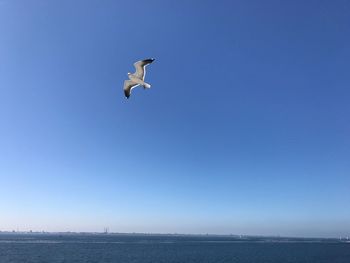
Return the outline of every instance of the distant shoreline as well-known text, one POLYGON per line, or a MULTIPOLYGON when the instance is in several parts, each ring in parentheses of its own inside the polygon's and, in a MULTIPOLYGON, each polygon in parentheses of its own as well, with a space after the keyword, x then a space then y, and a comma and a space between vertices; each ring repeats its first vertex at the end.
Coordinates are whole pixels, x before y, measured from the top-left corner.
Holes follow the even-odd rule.
POLYGON ((201 238, 205 239, 210 238, 214 238, 219 239, 216 241, 257 242, 319 242, 346 243, 350 243, 350 239, 348 237, 336 238, 308 237, 299 237, 277 236, 246 235, 226 234, 190 234, 168 233, 132 233, 110 232, 73 232, 69 231, 63 232, 32 231, 0 231, 0 236, 17 236, 29 235, 42 236, 118 236, 123 237, 121 236, 155 237, 168 237, 201 238))

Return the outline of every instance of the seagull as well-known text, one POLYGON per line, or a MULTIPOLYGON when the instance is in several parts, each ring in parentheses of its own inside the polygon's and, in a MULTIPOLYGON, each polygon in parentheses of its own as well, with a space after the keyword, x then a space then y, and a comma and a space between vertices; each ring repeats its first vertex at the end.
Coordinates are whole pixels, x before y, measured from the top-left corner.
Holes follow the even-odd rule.
POLYGON ((151 58, 135 62, 134 65, 136 72, 132 74, 133 73, 128 73, 129 80, 125 80, 124 83, 124 91, 125 97, 128 99, 130 97, 131 91, 134 88, 140 85, 141 85, 145 88, 143 89, 149 88, 152 86, 144 81, 144 80, 146 73, 146 66, 152 63, 155 59, 151 58))

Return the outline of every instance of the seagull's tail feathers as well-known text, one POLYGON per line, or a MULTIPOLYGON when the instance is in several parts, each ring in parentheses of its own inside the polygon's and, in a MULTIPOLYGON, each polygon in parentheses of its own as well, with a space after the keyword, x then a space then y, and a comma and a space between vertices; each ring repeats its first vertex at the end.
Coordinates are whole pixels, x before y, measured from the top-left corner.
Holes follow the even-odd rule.
POLYGON ((147 83, 146 83, 143 85, 144 89, 149 88, 151 88, 151 85, 147 83))

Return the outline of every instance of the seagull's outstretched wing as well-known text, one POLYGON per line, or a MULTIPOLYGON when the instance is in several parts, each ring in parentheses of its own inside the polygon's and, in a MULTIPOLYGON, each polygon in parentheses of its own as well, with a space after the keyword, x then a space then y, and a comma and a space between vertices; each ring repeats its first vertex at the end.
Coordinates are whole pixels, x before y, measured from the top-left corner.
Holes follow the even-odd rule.
POLYGON ((128 98, 130 97, 131 91, 134 87, 138 86, 139 84, 134 82, 130 80, 125 80, 124 83, 124 89, 123 87, 124 91, 125 97, 128 98))
POLYGON ((155 60, 153 59, 146 59, 144 60, 135 62, 134 65, 134 66, 136 69, 135 75, 141 79, 144 80, 146 74, 146 70, 145 67, 150 64, 155 60))

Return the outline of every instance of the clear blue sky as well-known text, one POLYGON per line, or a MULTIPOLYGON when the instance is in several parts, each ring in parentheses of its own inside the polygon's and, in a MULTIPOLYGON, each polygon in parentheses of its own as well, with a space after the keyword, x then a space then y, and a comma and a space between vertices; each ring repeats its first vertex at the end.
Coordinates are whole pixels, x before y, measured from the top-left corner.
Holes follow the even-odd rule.
POLYGON ((105 226, 116 232, 150 232, 263 234, 301 236, 329 236, 350 235, 350 73, 350 1, 344 1, 183 1, 36 1, 0 0, 0 230, 102 231, 105 226), (124 99, 122 85, 135 60, 152 57, 157 60, 150 66, 146 79, 152 86, 151 90, 136 89, 129 100, 124 99))

